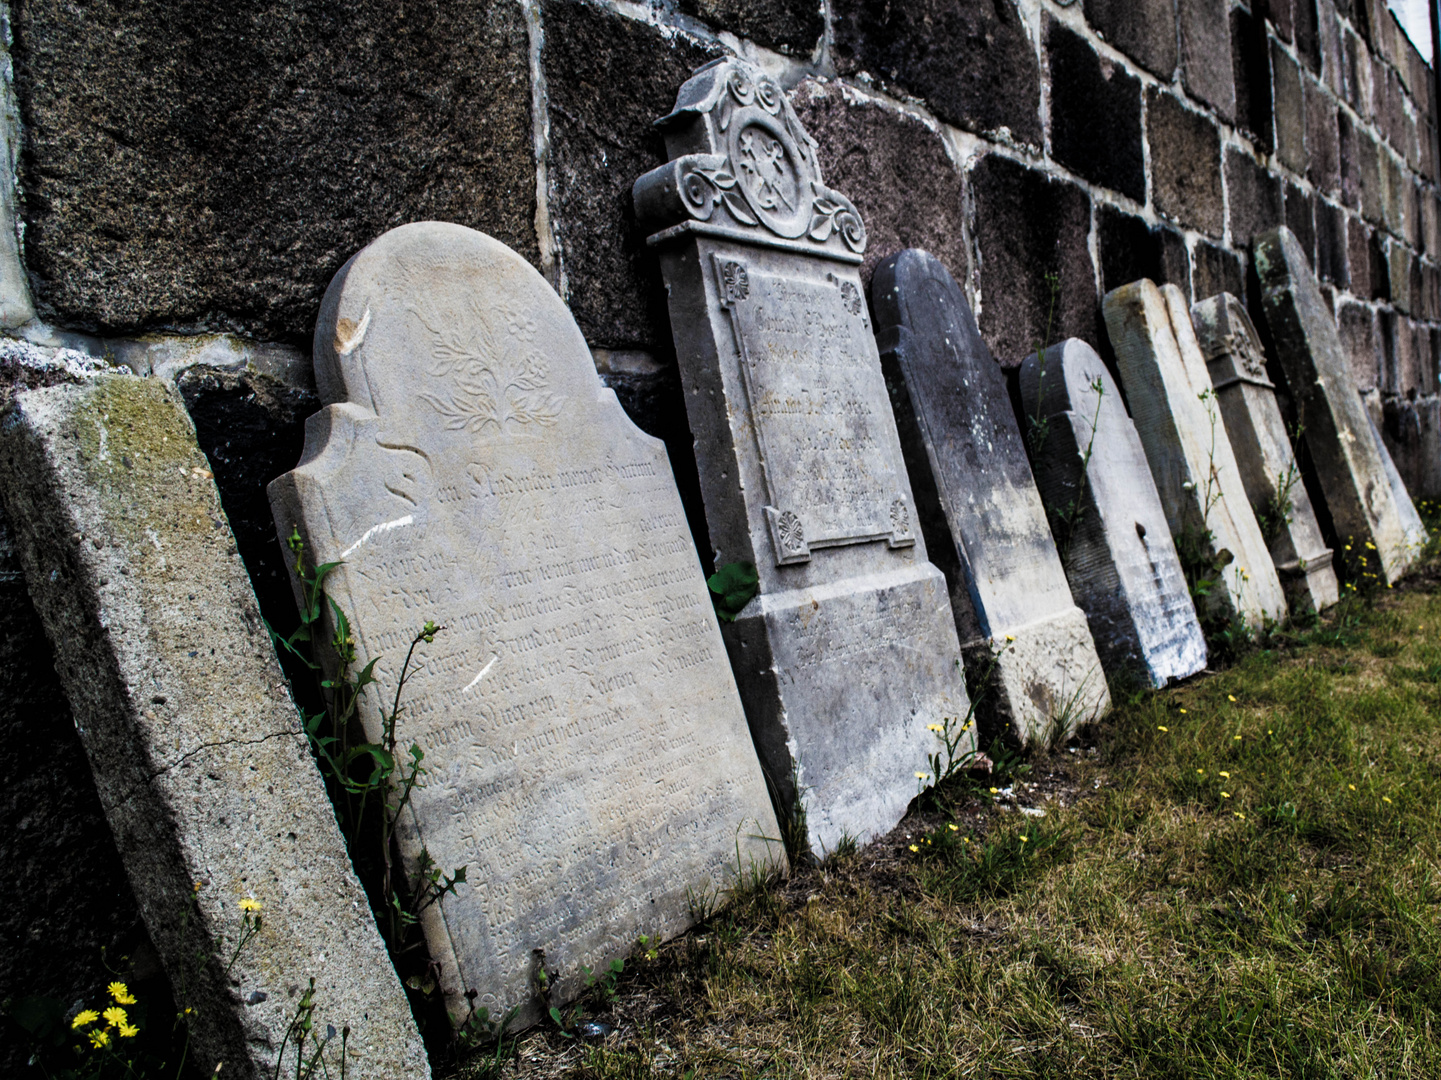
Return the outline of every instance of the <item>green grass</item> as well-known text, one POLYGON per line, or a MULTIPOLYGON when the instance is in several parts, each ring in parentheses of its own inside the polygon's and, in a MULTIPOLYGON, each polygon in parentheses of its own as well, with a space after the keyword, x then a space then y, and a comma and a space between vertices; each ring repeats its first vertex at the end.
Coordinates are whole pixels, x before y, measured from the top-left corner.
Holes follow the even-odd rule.
MULTIPOLYGON (((504 1075, 585 1077, 1441 1077, 1441 911, 1441 595, 1432 581, 1347 605, 1309 630, 1276 635, 1225 671, 1163 692, 1134 695, 1079 742, 1031 762, 1031 771, 1014 782, 1015 801, 1046 809, 1045 817, 1028 816, 984 788, 953 786, 884 840, 782 881, 753 885, 693 932, 626 966, 614 1001, 588 1003, 588 1013, 618 1028, 602 1041, 566 1040, 549 1028, 525 1033, 501 1070, 504 1075)), ((480 1059, 452 1074, 474 1078, 488 1073, 480 1059)))

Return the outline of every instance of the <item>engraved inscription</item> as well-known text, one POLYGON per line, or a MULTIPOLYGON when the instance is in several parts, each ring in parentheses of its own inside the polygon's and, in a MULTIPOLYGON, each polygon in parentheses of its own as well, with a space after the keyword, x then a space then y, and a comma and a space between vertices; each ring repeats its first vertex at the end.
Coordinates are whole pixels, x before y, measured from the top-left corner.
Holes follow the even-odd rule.
MULTIPOLYGON (((748 295, 731 306, 752 416, 772 506, 796 519, 809 549, 890 537, 896 532, 890 515, 899 479, 895 452, 890 451, 883 410, 887 397, 879 365, 871 359, 862 336, 870 332, 851 295, 833 282, 782 277, 751 269, 747 272, 748 295)), ((801 550, 778 523, 774 528, 782 538, 778 561, 788 561, 801 550)))

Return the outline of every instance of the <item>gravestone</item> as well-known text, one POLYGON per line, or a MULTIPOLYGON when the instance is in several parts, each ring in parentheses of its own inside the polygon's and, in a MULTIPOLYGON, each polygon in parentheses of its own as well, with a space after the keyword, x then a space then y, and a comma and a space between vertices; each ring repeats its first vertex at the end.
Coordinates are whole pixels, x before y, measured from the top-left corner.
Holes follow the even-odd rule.
POLYGON ((1368 543, 1375 546, 1384 582, 1393 583, 1408 571, 1417 554, 1409 547, 1400 506, 1410 498, 1392 487, 1330 311, 1309 268, 1305 253, 1290 230, 1283 227, 1258 235, 1254 247, 1254 263, 1261 286, 1264 312, 1276 353, 1295 405, 1305 445, 1336 534, 1331 542, 1363 550, 1368 543))
POLYGON ((1381 432, 1369 410, 1364 408, 1363 402, 1363 408, 1370 423, 1371 430, 1401 521, 1408 557, 1414 562, 1430 538, 1428 534, 1386 445, 1381 432))
POLYGON ((886 832, 902 818, 937 740, 927 725, 960 724, 969 712, 959 648, 943 575, 927 561, 858 271, 866 241, 863 223, 849 200, 822 184, 814 146, 776 82, 742 60, 724 59, 702 67, 681 87, 674 112, 659 121, 672 161, 635 181, 637 215, 651 226, 664 278, 716 565, 753 563, 759 575, 759 593, 726 630, 727 644, 763 764, 791 826, 815 853, 886 832))
POLYGON ((1058 522, 1066 552, 1063 564, 1073 595, 1086 616, 1105 672, 1158 687, 1196 673, 1206 665, 1207 648, 1141 441, 1115 384, 1099 356, 1083 340, 1071 339, 1025 359, 1018 380, 1027 422, 1034 421, 1032 459, 1038 490, 1048 506, 1066 509, 1065 520, 1058 522))
POLYGON ((990 675, 976 708, 988 728, 1007 726, 1021 742, 1044 741, 1103 715, 1110 707, 1109 691, 1084 613, 1075 606, 1000 368, 982 340, 966 299, 941 260, 923 251, 910 248, 878 264, 871 285, 878 344, 917 506, 917 514, 931 559, 945 573, 962 648, 974 686, 990 675))
MULTIPOLYGON (((376 659, 384 693, 391 694, 409 641, 427 619, 445 626, 408 681, 401 740, 421 744, 429 772, 402 823, 399 845, 411 868, 424 849, 440 868, 467 867, 467 883, 424 914, 423 928, 452 1018, 464 1019, 467 990, 494 1015, 520 1007, 520 1023, 536 1019, 544 1005, 534 996, 543 964, 553 1001, 571 999, 584 989, 584 967, 602 970, 643 935, 667 939, 691 925, 693 897, 715 895, 739 872, 784 864, 775 820, 664 446, 635 427, 599 380, 584 339, 559 297, 519 255, 492 238, 457 225, 427 221, 395 228, 366 247, 337 272, 321 306, 314 342, 317 387, 325 407, 308 421, 302 463, 270 485, 281 538, 298 528, 316 562, 342 561, 326 587, 350 618, 361 663, 376 659)), ((380 734, 379 698, 365 698, 361 719, 370 739, 380 734)))
POLYGON ((1240 618, 1255 631, 1267 620, 1283 620, 1287 612, 1284 591, 1246 495, 1183 294, 1174 285, 1161 289, 1146 278, 1106 293, 1103 311, 1130 407, 1183 567, 1189 559, 1198 578, 1214 581, 1207 603, 1208 610, 1223 619, 1240 618))
MULTIPOLYGON (((225 1075, 272 1076, 296 1007, 295 989, 315 978, 316 1031, 348 1026, 348 1070, 357 1075, 406 1079, 429 1076, 426 1056, 406 1000, 351 864, 188 415, 174 386, 131 376, 101 375, 87 383, 20 392, 0 427, 0 491, 35 607, 45 626, 103 809, 146 927, 182 1005, 192 1009, 191 1050, 199 1072, 209 1075, 224 1061, 225 1075), (262 903, 263 930, 238 951, 244 897, 262 903)), ((326 1045, 326 1067, 338 1076, 341 1039, 326 1045)))
POLYGON ((1243 304, 1231 293, 1222 293, 1192 306, 1193 321, 1246 493, 1259 524, 1269 523, 1268 547, 1293 612, 1320 612, 1339 600, 1339 588, 1332 564, 1332 553, 1325 543, 1291 445, 1271 381, 1266 374, 1264 349, 1243 304))

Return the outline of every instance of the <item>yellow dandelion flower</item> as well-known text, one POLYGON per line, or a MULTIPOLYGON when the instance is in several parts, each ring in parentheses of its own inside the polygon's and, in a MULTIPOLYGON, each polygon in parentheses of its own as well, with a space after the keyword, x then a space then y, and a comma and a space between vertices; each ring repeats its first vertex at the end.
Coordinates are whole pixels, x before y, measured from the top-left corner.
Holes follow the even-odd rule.
POLYGON ((1231 797, 1230 793, 1224 791, 1220 792, 1221 797, 1229 799, 1231 797))
POLYGON ((240 909, 247 913, 251 913, 259 911, 263 906, 261 902, 251 897, 243 897, 239 902, 240 909))
POLYGON ((118 1030, 121 1037, 130 1038, 138 1034, 139 1028, 133 1025, 126 1024, 120 1026, 118 1030))
POLYGON ((1025 835, 1018 836, 1018 838, 1021 843, 1025 843, 1029 841, 1029 837, 1025 835))
POLYGON ((1231 774, 1227 771, 1221 771, 1217 774, 1221 777, 1229 779, 1231 774))
POLYGON ((920 771, 916 771, 914 776, 918 779, 923 780, 927 778, 928 774, 924 772, 920 771))
POLYGON ((77 1014, 72 1021, 72 1029, 83 1027, 92 1023, 99 1018, 99 1014, 95 1010, 86 1009, 77 1014))
POLYGON ((958 826, 953 823, 949 823, 948 828, 952 831, 958 831, 958 826))
POLYGON ((1198 768, 1196 771, 1198 775, 1204 775, 1205 771, 1203 768, 1198 768))
POLYGON ((967 837, 966 838, 962 838, 964 843, 968 844, 971 838, 967 837))
POLYGON ((1347 785, 1349 790, 1355 792, 1356 788, 1354 784, 1349 784, 1347 785))
POLYGON ((933 723, 927 725, 930 731, 938 733, 942 733, 944 729, 942 725, 933 723))
POLYGON ((1273 734, 1273 730, 1268 728, 1267 732, 1268 736, 1273 734))
POLYGON ((1234 736, 1233 737, 1233 741, 1239 741, 1243 740, 1241 735, 1236 735, 1234 736))
POLYGON ((136 1004, 136 999, 129 991, 125 983, 117 981, 109 983, 107 989, 111 996, 118 1004, 125 1005, 136 1004))
POLYGON ((1388 804, 1392 803, 1392 800, 1388 797, 1383 796, 1382 801, 1388 804))
POLYGON ((98 1049, 108 1046, 111 1041, 109 1031, 105 1029, 97 1029, 88 1033, 88 1037, 93 1047, 98 1049))
POLYGON ((1228 694, 1228 700, 1233 703, 1237 702, 1237 698, 1233 695, 1228 694))
POLYGON ((999 793, 999 789, 992 786, 989 790, 989 794, 995 795, 999 793))
POLYGON ((1168 732, 1168 727, 1164 725, 1158 725, 1157 730, 1164 732, 1168 732))
POLYGON ((117 1006, 111 1006, 102 1013, 103 1018, 112 1026, 119 1026, 128 1023, 128 1018, 124 1010, 117 1006))
POLYGON ((1238 812, 1233 812, 1234 816, 1241 820, 1245 820, 1246 816, 1244 813, 1238 812))
POLYGON ((1014 636, 1010 635, 1005 635, 1005 639, 1008 643, 1016 640, 1014 636))
POLYGON ((918 845, 914 844, 909 845, 909 850, 914 853, 918 853, 919 849, 918 845))

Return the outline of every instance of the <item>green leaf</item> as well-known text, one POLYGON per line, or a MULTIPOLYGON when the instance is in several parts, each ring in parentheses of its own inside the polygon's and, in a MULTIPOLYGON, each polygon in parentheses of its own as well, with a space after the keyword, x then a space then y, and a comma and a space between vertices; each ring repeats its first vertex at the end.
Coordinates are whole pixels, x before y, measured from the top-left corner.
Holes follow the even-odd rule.
POLYGON ((707 581, 718 618, 725 622, 732 622, 758 592, 758 573, 754 564, 749 562, 734 562, 723 565, 707 581))

